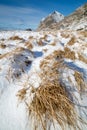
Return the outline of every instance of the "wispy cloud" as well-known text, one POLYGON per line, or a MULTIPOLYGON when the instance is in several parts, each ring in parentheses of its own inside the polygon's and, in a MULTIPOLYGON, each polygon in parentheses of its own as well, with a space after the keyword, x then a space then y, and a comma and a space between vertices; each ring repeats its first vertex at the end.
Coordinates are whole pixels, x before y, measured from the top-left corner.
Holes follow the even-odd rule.
POLYGON ((29 27, 33 28, 37 27, 38 24, 42 17, 46 16, 46 13, 41 10, 29 7, 16 7, 12 6, 0 5, 0 26, 4 26, 2 27, 8 26, 10 29, 10 27, 19 28, 29 28, 29 27))

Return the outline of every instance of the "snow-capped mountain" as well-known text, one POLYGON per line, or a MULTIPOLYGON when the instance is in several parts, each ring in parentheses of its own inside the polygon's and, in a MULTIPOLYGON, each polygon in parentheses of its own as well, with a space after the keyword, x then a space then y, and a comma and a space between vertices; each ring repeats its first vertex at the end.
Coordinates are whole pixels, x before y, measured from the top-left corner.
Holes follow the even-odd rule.
POLYGON ((38 30, 44 29, 45 28, 49 28, 49 26, 53 23, 57 23, 63 19, 64 19, 64 15, 56 11, 52 12, 54 13, 48 15, 47 17, 42 19, 38 28, 38 30))
POLYGON ((52 29, 57 30, 62 29, 77 30, 87 30, 87 3, 85 4, 84 5, 80 7, 71 14, 70 15, 65 17, 62 21, 58 22, 59 21, 55 22, 51 22, 50 21, 49 26, 46 26, 45 22, 39 26, 39 30, 42 29, 40 30, 44 29, 42 30, 52 29))

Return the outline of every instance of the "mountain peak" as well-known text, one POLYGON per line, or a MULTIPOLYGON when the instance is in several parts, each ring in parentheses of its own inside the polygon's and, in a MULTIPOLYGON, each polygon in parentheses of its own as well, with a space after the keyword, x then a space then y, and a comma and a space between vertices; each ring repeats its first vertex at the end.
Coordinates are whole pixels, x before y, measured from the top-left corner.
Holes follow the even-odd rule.
POLYGON ((44 30, 55 29, 53 30, 59 29, 63 29, 78 30, 87 30, 87 3, 85 3, 85 4, 76 9, 73 13, 66 17, 65 17, 60 13, 56 11, 55 11, 43 20, 40 24, 38 30, 44 30))
POLYGON ((58 14, 59 12, 55 10, 52 14, 58 14))
POLYGON ((54 11, 54 12, 50 14, 45 18, 42 19, 38 28, 39 29, 41 30, 43 28, 48 28, 50 24, 55 23, 57 23, 63 19, 64 19, 64 15, 58 12, 59 11, 54 11))

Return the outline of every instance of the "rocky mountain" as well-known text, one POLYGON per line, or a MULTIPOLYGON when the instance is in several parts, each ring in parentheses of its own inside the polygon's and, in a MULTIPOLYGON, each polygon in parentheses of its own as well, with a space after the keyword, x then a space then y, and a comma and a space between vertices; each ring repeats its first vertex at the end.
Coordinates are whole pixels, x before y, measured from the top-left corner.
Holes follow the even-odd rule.
POLYGON ((41 30, 45 28, 46 29, 47 27, 48 29, 50 25, 54 23, 54 24, 57 23, 63 19, 64 19, 64 15, 63 15, 60 13, 56 11, 54 11, 54 12, 45 18, 42 19, 38 28, 38 30, 41 30))
MULTIPOLYGON (((57 29, 63 29, 78 30, 87 30, 87 3, 77 9, 71 14, 70 15, 65 17, 60 23, 60 21, 58 22, 50 22, 48 28, 48 29, 52 29, 57 30, 55 29, 59 30, 57 29)), ((40 24, 39 29, 43 30, 41 29, 46 30, 47 30, 46 26, 47 27, 46 25, 43 26, 41 25, 40 24)), ((43 20, 44 24, 45 24, 45 23, 43 20)))

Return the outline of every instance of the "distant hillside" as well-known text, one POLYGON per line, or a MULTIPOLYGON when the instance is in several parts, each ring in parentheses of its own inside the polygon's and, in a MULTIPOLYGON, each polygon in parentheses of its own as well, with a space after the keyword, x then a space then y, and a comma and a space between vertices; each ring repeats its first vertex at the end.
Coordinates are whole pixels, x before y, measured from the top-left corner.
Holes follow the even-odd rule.
MULTIPOLYGON (((48 26, 42 26, 40 25, 39 29, 48 30, 46 29, 50 30, 48 29, 54 29, 54 30, 58 29, 56 30, 63 29, 78 30, 87 30, 87 3, 77 9, 76 11, 75 9, 75 12, 66 17, 61 21, 57 22, 50 22, 48 26)), ((44 23, 45 25, 45 22, 44 23)))
POLYGON ((38 25, 38 30, 41 30, 45 28, 45 29, 49 28, 50 25, 54 23, 57 23, 63 19, 64 19, 64 15, 63 15, 60 13, 56 11, 53 12, 53 13, 49 15, 45 18, 42 19, 39 26, 38 25))

